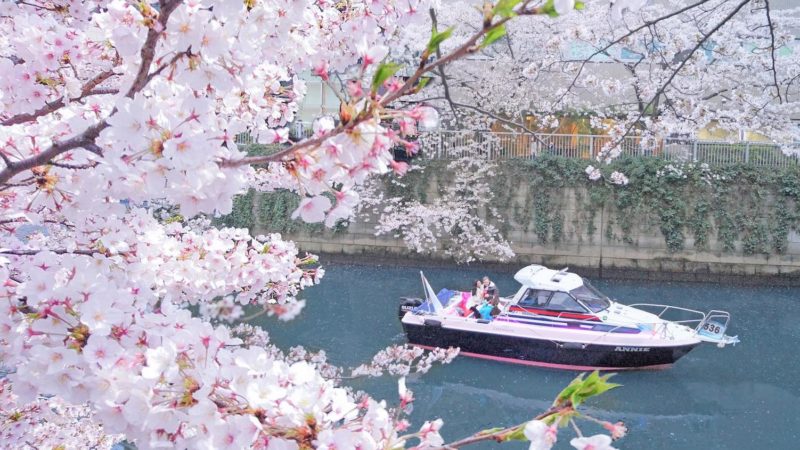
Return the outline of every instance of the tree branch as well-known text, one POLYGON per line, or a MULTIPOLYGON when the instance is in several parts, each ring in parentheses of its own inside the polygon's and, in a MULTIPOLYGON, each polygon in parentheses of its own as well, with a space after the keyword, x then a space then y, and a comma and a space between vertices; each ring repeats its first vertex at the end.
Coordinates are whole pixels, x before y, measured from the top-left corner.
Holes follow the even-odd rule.
POLYGON ((148 76, 155 54, 156 44, 161 34, 160 30, 166 30, 168 20, 173 11, 182 3, 182 0, 160 0, 159 4, 160 8, 158 18, 159 27, 155 26, 150 27, 145 42, 142 47, 140 54, 142 62, 131 86, 127 92, 126 97, 132 98, 135 94, 143 89, 150 80, 148 76))
POLYGON ((610 42, 605 46, 599 49, 583 60, 574 77, 564 92, 553 104, 554 106, 559 104, 573 88, 587 63, 594 57, 602 54, 615 45, 642 30, 672 17, 676 16, 710 1, 711 0, 700 0, 700 1, 653 20, 644 22, 643 24, 629 31, 621 36, 617 39, 610 42))
MULTIPOLYGON (((525 426, 527 422, 490 433, 477 433, 471 436, 445 445, 436 449, 439 450, 448 450, 457 449, 468 445, 491 440, 497 442, 502 442, 505 437, 511 433, 525 426)), ((565 406, 553 407, 535 417, 533 420, 541 420, 559 413, 568 409, 572 409, 572 402, 567 402, 565 406)))
MULTIPOLYGON (((42 152, 24 160, 10 162, 5 160, 6 166, 0 173, 0 191, 11 178, 22 171, 46 164, 59 155, 73 149, 82 148, 102 156, 102 149, 94 142, 101 131, 110 125, 104 120, 91 126, 78 135, 65 141, 55 143, 42 152)), ((156 29, 164 30, 171 14, 183 0, 160 0, 159 5, 158 26, 152 26, 148 31, 148 35, 140 51, 141 59, 141 65, 131 86, 125 96, 132 99, 135 94, 143 89, 152 78, 148 76, 155 54, 156 43, 161 35, 156 29)), ((115 113, 117 109, 113 109, 111 115, 115 113)))
POLYGON ((50 252, 61 255, 66 254, 70 254, 91 256, 99 254, 103 255, 107 254, 99 251, 85 250, 74 249, 76 250, 58 249, 18 250, 4 249, 0 249, 0 254, 4 255, 21 256, 32 256, 44 252, 50 252))
POLYGON ((652 98, 644 108, 644 110, 638 114, 636 119, 630 123, 623 134, 618 139, 613 142, 612 148, 616 146, 628 135, 635 125, 639 123, 644 116, 644 114, 657 100, 664 92, 678 74, 692 57, 714 33, 731 20, 750 0, 743 0, 722 20, 712 28, 709 32, 705 33, 697 43, 683 59, 678 66, 670 75, 664 84, 657 90, 652 98))
POLYGON ((542 140, 535 132, 524 125, 504 118, 495 114, 491 112, 472 105, 463 104, 459 103, 454 103, 455 106, 470 109, 490 117, 503 123, 516 127, 520 128, 534 138, 538 142, 543 145, 550 145, 542 140))
POLYGON ((61 142, 55 143, 47 149, 36 155, 26 159, 9 163, 0 173, 0 186, 4 185, 15 175, 26 170, 49 163, 53 158, 70 150, 78 148, 83 148, 88 149, 93 147, 99 149, 93 142, 102 130, 108 127, 108 123, 103 121, 88 128, 79 135, 61 142))
MULTIPOLYGON (((356 126, 370 119, 375 111, 388 105, 408 93, 425 73, 431 72, 442 66, 480 49, 478 45, 479 39, 491 31, 502 26, 512 18, 505 17, 492 24, 486 25, 452 52, 428 65, 427 58, 421 61, 415 73, 407 79, 401 88, 394 92, 386 95, 362 112, 348 123, 340 125, 326 135, 306 140, 292 145, 275 153, 268 155, 247 157, 236 160, 225 159, 219 162, 220 167, 229 168, 236 167, 247 164, 253 165, 281 161, 287 156, 305 148, 318 145, 332 136, 353 130, 356 126)), ((532 0, 525 0, 517 9, 517 15, 531 15, 540 13, 539 9, 527 9, 532 0)))
MULTIPOLYGON (((445 97, 453 113, 456 124, 460 124, 460 119, 454 104, 450 93, 446 75, 443 66, 439 66, 439 72, 442 82, 445 97)), ((430 7, 429 12, 432 22, 433 31, 436 32, 437 28, 437 17, 434 8, 430 7)), ((436 51, 437 59, 441 59, 441 50, 437 45, 436 51)))
POLYGON ((776 66, 775 49, 775 39, 774 28, 771 17, 770 10, 769 0, 765 0, 765 12, 770 34, 770 47, 771 69, 773 76, 774 86, 780 103, 783 103, 779 86, 776 66))
MULTIPOLYGON (((35 120, 37 118, 54 112, 66 105, 62 98, 49 103, 33 113, 28 113, 18 114, 7 119, 0 121, 0 126, 6 126, 13 125, 35 120)), ((87 82, 81 90, 81 94, 77 97, 70 99, 70 102, 80 101, 86 97, 93 95, 116 93, 117 89, 95 89, 95 87, 114 75, 114 71, 106 71, 97 75, 87 82)))

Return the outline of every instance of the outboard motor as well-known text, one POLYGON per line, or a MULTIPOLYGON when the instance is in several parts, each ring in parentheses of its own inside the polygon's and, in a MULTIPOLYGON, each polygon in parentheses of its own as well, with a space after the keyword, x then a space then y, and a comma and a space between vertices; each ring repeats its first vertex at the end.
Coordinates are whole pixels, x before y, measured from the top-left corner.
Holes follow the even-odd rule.
POLYGON ((398 312, 398 318, 401 320, 406 313, 421 305, 423 302, 423 300, 419 298, 401 297, 398 312))

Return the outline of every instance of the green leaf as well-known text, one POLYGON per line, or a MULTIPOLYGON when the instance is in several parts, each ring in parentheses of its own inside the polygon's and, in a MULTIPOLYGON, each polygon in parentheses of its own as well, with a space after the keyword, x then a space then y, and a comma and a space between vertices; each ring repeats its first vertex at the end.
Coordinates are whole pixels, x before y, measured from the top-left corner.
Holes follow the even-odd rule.
POLYGON ((539 9, 545 14, 546 14, 550 17, 554 18, 559 16, 559 15, 555 8, 554 0, 549 0, 539 9))
POLYGON ((502 440, 503 442, 514 441, 528 441, 528 439, 524 433, 524 425, 518 427, 514 430, 504 435, 502 440))
POLYGON ((484 37, 480 47, 483 48, 487 47, 502 37, 506 34, 506 29, 504 25, 501 25, 490 30, 484 37))
POLYGON ((436 30, 433 30, 431 37, 427 45, 427 49, 428 53, 432 53, 436 51, 441 43, 450 37, 454 29, 455 28, 452 26, 441 32, 437 32, 436 30))
POLYGON ((574 6, 575 10, 584 10, 585 8, 585 3, 581 1, 576 1, 574 6))
POLYGON ((493 9, 493 13, 499 15, 503 17, 513 17, 515 14, 512 9, 522 0, 500 0, 493 9))
POLYGON ((600 376, 598 371, 594 371, 589 376, 584 379, 584 374, 581 374, 577 377, 565 388, 559 393, 553 405, 558 405, 563 404, 569 401, 573 407, 577 407, 591 397, 601 394, 621 385, 609 382, 608 379, 615 374, 608 374, 600 376))
POLYGON ((372 92, 376 92, 380 86, 400 69, 402 65, 395 63, 390 62, 386 63, 381 63, 378 67, 375 73, 372 81, 371 88, 372 92))
POLYGON ((423 77, 418 80, 416 90, 420 90, 424 89, 426 85, 430 82, 432 78, 430 77, 423 77))

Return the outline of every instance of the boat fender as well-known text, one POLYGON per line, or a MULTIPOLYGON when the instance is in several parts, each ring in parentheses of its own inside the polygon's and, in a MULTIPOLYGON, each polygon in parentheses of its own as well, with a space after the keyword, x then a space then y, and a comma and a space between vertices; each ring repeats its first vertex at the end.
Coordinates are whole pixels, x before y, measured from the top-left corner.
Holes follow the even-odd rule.
POLYGON ((426 326, 441 327, 442 325, 441 321, 437 320, 429 319, 425 319, 424 321, 424 325, 426 326))
POLYGON ((570 349, 584 349, 586 348, 586 344, 571 342, 563 342, 559 344, 560 349, 561 348, 570 349))
POLYGON ((422 299, 406 297, 402 297, 400 300, 400 304, 398 310, 398 316, 402 321, 403 316, 408 312, 419 306, 423 303, 422 299))

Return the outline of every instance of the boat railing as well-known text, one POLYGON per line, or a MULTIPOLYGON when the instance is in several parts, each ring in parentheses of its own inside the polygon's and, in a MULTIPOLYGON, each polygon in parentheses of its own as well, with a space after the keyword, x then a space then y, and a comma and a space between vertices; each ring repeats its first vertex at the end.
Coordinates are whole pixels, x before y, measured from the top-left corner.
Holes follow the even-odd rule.
POLYGON ((687 308, 658 304, 633 304, 628 306, 640 309, 655 308, 661 310, 656 315, 663 320, 684 325, 695 324, 694 330, 698 338, 706 342, 716 343, 719 346, 724 346, 728 344, 736 344, 740 340, 735 336, 730 336, 724 335, 730 321, 730 312, 719 310, 712 310, 706 313, 699 311, 687 308), (693 314, 698 318, 685 320, 672 320, 664 319, 663 315, 672 310, 693 314))
POLYGON ((687 308, 661 304, 637 303, 637 304, 626 305, 633 308, 641 309, 654 314, 661 319, 668 320, 673 323, 684 324, 696 324, 698 328, 707 318, 707 314, 701 311, 691 309, 687 308), (664 315, 671 312, 678 312, 687 313, 695 315, 695 318, 690 319, 674 320, 664 319, 664 315), (660 310, 657 314, 654 310, 660 310), (649 311, 646 309, 652 309, 649 311))

